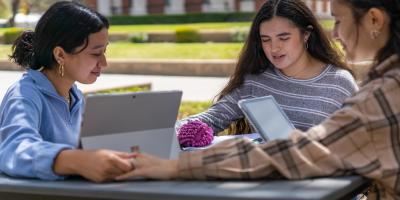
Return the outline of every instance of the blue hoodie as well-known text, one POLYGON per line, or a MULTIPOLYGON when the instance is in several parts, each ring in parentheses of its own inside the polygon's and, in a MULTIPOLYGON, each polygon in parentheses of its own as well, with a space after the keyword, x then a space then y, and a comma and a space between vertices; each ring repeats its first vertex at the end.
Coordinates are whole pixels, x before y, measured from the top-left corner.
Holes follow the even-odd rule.
POLYGON ((65 178, 54 173, 53 169, 54 161, 60 151, 66 149, 72 149, 77 148, 79 141, 79 134, 82 117, 84 102, 83 94, 77 88, 75 84, 70 91, 72 99, 71 108, 69 108, 67 101, 57 93, 54 87, 44 74, 38 71, 32 70, 28 70, 21 79, 9 88, 1 104, 0 109, 0 172, 13 176, 20 177, 28 177, 52 180, 62 179, 65 178))

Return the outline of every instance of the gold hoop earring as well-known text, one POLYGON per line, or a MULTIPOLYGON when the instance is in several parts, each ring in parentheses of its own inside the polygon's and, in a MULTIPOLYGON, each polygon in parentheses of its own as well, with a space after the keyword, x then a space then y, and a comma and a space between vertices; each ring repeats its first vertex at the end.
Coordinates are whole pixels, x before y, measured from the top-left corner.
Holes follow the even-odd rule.
POLYGON ((370 34, 371 39, 377 39, 379 36, 381 32, 377 30, 372 30, 371 29, 370 34))
POLYGON ((59 67, 59 74, 62 78, 64 75, 64 66, 60 64, 59 67))

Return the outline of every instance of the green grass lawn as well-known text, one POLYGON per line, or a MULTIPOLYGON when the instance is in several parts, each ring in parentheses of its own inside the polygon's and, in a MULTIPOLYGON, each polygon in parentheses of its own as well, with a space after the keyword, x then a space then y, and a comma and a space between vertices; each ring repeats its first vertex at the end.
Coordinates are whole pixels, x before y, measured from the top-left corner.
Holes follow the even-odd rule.
POLYGON ((183 101, 180 106, 178 115, 178 119, 182 119, 190 116, 196 114, 200 113, 207 110, 212 104, 212 102, 210 101, 199 102, 195 101, 183 101))
MULTIPOLYGON (((142 59, 236 59, 243 45, 242 43, 140 43, 118 42, 116 43, 111 43, 108 47, 106 54, 109 59, 117 58, 142 59)), ((0 59, 8 58, 8 56, 11 52, 11 45, 0 45, 0 59)))
POLYGON ((250 25, 250 22, 231 22, 227 23, 203 23, 181 24, 171 24, 149 25, 114 25, 109 28, 110 33, 121 32, 126 32, 124 33, 131 32, 167 32, 174 31, 177 29, 188 28, 198 30, 210 30, 208 31, 216 30, 214 31, 229 30, 241 29, 245 30, 249 29, 250 25))
POLYGON ((166 59, 234 59, 238 57, 239 52, 243 45, 242 43, 142 43, 138 44, 136 43, 118 42, 116 43, 112 43, 108 46, 106 54, 108 58, 143 58, 166 59))
MULTIPOLYGON (((110 27, 110 33, 121 32, 151 32, 174 31, 177 29, 185 28, 189 28, 199 30, 208 30, 223 31, 239 29, 242 30, 249 30, 251 23, 249 22, 227 22, 223 23, 204 23, 182 24, 172 24, 150 25, 115 25, 110 27)), ((321 25, 326 29, 333 29, 333 20, 320 20, 321 25)))
MULTIPOLYGON (((213 31, 211 30, 220 31, 241 30, 247 30, 250 28, 251 22, 225 22, 223 23, 204 23, 182 24, 172 24, 150 25, 114 25, 109 28, 110 33, 144 32, 163 32, 174 31, 177 29, 185 28, 189 28, 197 30, 202 30, 213 31)), ((333 28, 333 24, 334 24, 333 20, 320 20, 322 27, 329 30, 333 28)))

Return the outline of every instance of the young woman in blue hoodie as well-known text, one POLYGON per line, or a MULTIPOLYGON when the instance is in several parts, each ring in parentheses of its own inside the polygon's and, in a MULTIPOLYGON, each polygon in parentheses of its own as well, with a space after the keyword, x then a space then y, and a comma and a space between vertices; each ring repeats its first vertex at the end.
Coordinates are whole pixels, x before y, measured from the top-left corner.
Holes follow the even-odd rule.
POLYGON ((129 155, 125 153, 106 150, 85 151, 77 149, 84 102, 83 94, 75 85, 76 81, 86 84, 94 83, 102 70, 107 65, 105 53, 108 42, 108 30, 109 24, 106 18, 94 11, 80 4, 71 2, 58 2, 51 6, 40 19, 34 31, 26 31, 21 34, 12 47, 13 51, 10 57, 14 62, 25 68, 26 72, 21 79, 10 87, 1 103, 0 112, 0 172, 17 177, 30 177, 49 180, 62 179, 69 175, 80 175, 90 180, 98 182, 110 180, 116 176, 130 170, 131 166, 127 159, 129 155))

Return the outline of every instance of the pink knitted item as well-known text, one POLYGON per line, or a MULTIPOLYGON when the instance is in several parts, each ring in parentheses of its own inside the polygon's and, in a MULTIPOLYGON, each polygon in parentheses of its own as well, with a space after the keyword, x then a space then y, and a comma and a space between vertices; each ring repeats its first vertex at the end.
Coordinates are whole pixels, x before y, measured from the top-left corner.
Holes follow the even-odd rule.
POLYGON ((212 143, 213 137, 213 131, 211 127, 210 127, 205 123, 198 120, 193 120, 195 121, 190 121, 185 124, 181 126, 178 132, 178 138, 179 142, 182 147, 203 147, 208 145, 212 143))

